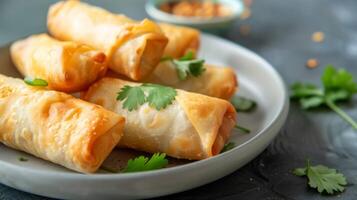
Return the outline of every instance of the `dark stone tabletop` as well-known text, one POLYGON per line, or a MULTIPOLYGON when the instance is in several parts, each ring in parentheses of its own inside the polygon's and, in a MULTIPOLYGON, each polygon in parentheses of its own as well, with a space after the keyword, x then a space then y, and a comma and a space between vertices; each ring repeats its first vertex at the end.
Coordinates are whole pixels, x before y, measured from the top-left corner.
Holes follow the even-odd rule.
MULTIPOLYGON (((326 199, 357 199, 357 133, 335 113, 326 109, 311 111, 302 111, 296 103, 292 103, 289 115, 285 125, 278 136, 264 152, 247 165, 228 176, 212 183, 192 190, 162 198, 161 199, 235 199, 245 200, 256 199, 276 200, 285 199, 313 200, 326 199), (345 192, 341 194, 333 196, 320 195, 306 186, 306 179, 293 176, 290 172, 293 168, 303 166, 307 157, 315 164, 322 164, 338 169, 346 175, 349 183, 345 192)), ((346 68, 357 77, 357 0, 254 0, 252 6, 252 14, 250 18, 236 23, 232 29, 224 37, 234 42, 242 45, 256 52, 266 59, 277 69, 284 79, 287 85, 299 80, 319 83, 322 70, 327 63, 346 68), (325 34, 325 40, 321 43, 312 42, 311 34, 319 30, 325 34), (315 69, 309 69, 304 65, 309 58, 316 58, 321 64, 315 69)), ((47 7, 55 1, 43 0, 0 0, 0 46, 27 35, 47 30, 45 26, 47 7)), ((110 0, 96 1, 91 2, 116 12, 121 12, 135 19, 147 17, 142 0, 110 0)), ((15 200, 20 199, 25 200, 42 199, 46 198, 33 195, 0 185, 0 199, 15 200)), ((341 107, 357 120, 357 97, 348 103, 341 107)))

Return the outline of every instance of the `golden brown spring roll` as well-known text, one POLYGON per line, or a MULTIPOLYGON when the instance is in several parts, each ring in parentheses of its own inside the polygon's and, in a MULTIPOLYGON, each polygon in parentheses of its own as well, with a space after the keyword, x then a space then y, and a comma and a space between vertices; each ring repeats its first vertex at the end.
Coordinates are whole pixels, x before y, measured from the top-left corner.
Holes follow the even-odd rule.
POLYGON ((139 80, 151 73, 159 62, 162 56, 168 40, 161 30, 158 25, 151 21, 146 19, 140 22, 136 22, 123 15, 117 15, 100 8, 89 5, 76 0, 69 0, 56 3, 50 7, 47 22, 49 32, 55 37, 62 40, 70 40, 89 45, 105 52, 109 60, 109 67, 116 72, 125 75, 134 80, 139 80))
POLYGON ((13 61, 17 68, 23 76, 43 79, 47 81, 50 89, 66 92, 77 92, 86 88, 100 77, 104 75, 107 69, 106 62, 106 58, 105 54, 94 49, 86 45, 79 44, 74 42, 65 42, 59 41, 45 34, 41 34, 37 35, 34 35, 22 40, 16 42, 11 45, 11 56, 13 61))
POLYGON ((125 85, 135 86, 140 84, 112 78, 103 78, 91 86, 87 92, 81 95, 85 100, 101 105, 107 109, 115 112, 126 117, 126 122, 124 130, 124 134, 118 146, 131 148, 153 153, 158 152, 163 152, 173 157, 195 160, 205 159, 215 155, 220 152, 230 135, 231 130, 235 123, 236 114, 233 106, 227 101, 194 93, 186 92, 182 90, 177 90, 177 95, 172 104, 159 111, 145 103, 135 110, 129 111, 123 108, 123 103, 116 100, 117 94, 125 85))
POLYGON ((153 73, 147 78, 142 81, 144 82, 153 83, 170 86, 176 88, 192 92, 194 92, 214 97, 225 99, 229 99, 233 96, 236 91, 237 87, 237 79, 235 73, 233 69, 229 67, 219 67, 211 65, 206 64, 205 67, 206 70, 198 77, 190 76, 185 80, 180 80, 177 74, 176 68, 171 62, 167 61, 159 64, 153 73))
POLYGON ((0 74, 0 142, 12 148, 17 149, 76 171, 86 173, 91 173, 96 171, 107 156, 118 143, 123 133, 123 127, 125 122, 124 118, 99 106, 75 98, 67 94, 61 92, 45 90, 38 87, 32 87, 24 84, 23 80, 6 77, 0 74))
POLYGON ((164 52, 164 56, 170 56, 174 58, 179 58, 183 56, 189 51, 194 52, 195 56, 198 51, 200 42, 200 32, 197 30, 192 28, 180 26, 173 25, 164 23, 160 23, 159 25, 162 30, 169 40, 164 52))

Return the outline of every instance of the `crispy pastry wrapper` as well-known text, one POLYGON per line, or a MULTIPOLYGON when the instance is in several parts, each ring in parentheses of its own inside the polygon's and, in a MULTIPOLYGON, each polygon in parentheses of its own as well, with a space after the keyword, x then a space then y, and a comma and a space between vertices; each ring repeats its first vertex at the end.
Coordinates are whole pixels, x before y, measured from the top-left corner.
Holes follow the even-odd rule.
POLYGON ((100 50, 105 52, 109 60, 109 67, 116 72, 124 75, 134 80, 139 80, 151 73, 159 62, 162 56, 168 40, 161 30, 159 26, 150 20, 145 19, 141 22, 137 22, 124 16, 111 13, 103 9, 75 0, 68 0, 59 2, 51 6, 48 13, 47 23, 49 32, 55 37, 62 40, 70 40, 89 45, 100 50))
POLYGON ((49 88, 60 91, 67 92, 77 92, 85 89, 100 77, 104 76, 107 69, 105 54, 90 47, 73 42, 62 42, 50 37, 46 34, 40 34, 31 36, 23 40, 19 40, 11 45, 11 56, 14 63, 22 75, 26 77, 39 78, 46 80, 49 84, 49 88))
POLYGON ((205 70, 200 76, 196 77, 190 76, 185 80, 180 80, 177 74, 177 71, 175 67, 170 61, 166 61, 159 64, 159 65, 152 74, 142 81, 144 82, 153 83, 170 86, 176 88, 188 91, 202 94, 227 100, 231 98, 235 93, 237 89, 237 78, 235 73, 233 69, 229 67, 220 67, 212 65, 205 64, 205 70))
POLYGON ((140 84, 112 78, 103 78, 91 86, 88 91, 82 94, 82 98, 90 102, 95 103, 126 117, 126 122, 124 130, 124 135, 119 144, 120 147, 127 147, 152 153, 159 152, 163 152, 172 157, 194 160, 198 160, 211 157, 219 153, 228 139, 231 131, 235 124, 236 115, 234 107, 227 101, 194 93, 186 92, 182 90, 177 90, 177 95, 172 104, 159 111, 145 103, 136 110, 132 111, 123 108, 122 102, 116 100, 117 94, 121 88, 127 85, 135 86, 140 84))
POLYGON ((67 94, 61 92, 45 90, 40 87, 34 87, 26 85, 22 80, 7 77, 0 74, 0 142, 12 148, 17 149, 76 171, 84 173, 91 173, 96 171, 111 151, 118 143, 123 134, 124 118, 99 106, 75 98, 67 94))
POLYGON ((200 43, 200 33, 201 32, 196 29, 182 26, 178 26, 164 23, 160 23, 159 25, 161 29, 167 37, 168 37, 169 41, 165 49, 164 54, 166 56, 170 56, 174 58, 179 58, 186 54, 186 53, 190 51, 194 53, 196 55, 198 51, 200 43))

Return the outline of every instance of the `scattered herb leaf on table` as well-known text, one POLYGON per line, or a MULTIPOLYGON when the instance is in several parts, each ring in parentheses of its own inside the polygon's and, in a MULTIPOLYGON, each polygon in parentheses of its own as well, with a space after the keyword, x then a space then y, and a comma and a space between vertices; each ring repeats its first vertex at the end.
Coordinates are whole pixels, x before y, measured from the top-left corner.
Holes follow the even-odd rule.
POLYGON ((321 78, 323 85, 323 89, 319 88, 314 85, 310 84, 295 83, 291 88, 292 93, 290 98, 299 100, 302 108, 305 109, 309 109, 325 105, 337 113, 355 129, 357 129, 357 122, 344 112, 341 108, 337 106, 337 102, 350 100, 353 95, 357 93, 357 84, 354 80, 352 74, 343 69, 336 70, 331 64, 324 69, 324 72, 321 78))
POLYGON ((336 169, 329 168, 325 166, 321 165, 311 166, 309 160, 307 160, 306 165, 304 168, 298 168, 294 169, 293 174, 297 176, 307 176, 308 180, 308 184, 311 188, 315 188, 320 193, 326 192, 329 194, 333 194, 336 192, 343 192, 345 188, 344 186, 348 184, 344 175, 340 173, 338 173, 336 169))

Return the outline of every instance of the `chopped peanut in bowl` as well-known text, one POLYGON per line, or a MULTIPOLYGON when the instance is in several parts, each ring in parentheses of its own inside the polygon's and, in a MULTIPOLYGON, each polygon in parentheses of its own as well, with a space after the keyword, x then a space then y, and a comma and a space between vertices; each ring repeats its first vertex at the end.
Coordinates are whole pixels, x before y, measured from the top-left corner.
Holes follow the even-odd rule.
POLYGON ((188 17, 213 18, 214 17, 224 17, 232 15, 232 10, 226 6, 221 4, 214 1, 206 0, 203 1, 184 1, 174 2, 164 3, 160 5, 160 10, 174 15, 188 17))

